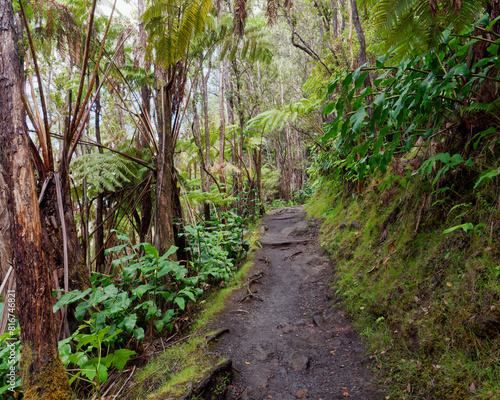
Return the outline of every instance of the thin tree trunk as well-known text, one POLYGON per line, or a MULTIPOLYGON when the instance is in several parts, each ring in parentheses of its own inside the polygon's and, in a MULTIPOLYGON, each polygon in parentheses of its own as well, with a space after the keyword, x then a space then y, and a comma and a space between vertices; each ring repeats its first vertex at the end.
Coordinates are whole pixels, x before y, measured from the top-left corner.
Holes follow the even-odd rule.
POLYGON ((0 158, 0 169, 5 187, 0 188, 6 196, 10 218, 10 232, 13 244, 13 264, 16 274, 16 310, 21 329, 22 354, 20 364, 25 398, 32 400, 43 399, 71 399, 72 394, 64 367, 58 355, 58 345, 55 332, 49 272, 46 255, 43 250, 42 228, 28 141, 23 112, 22 91, 21 78, 23 74, 17 44, 20 38, 15 32, 12 2, 8 0, 0 0, 0 53, 2 57, 2 67, 0 71, 0 150, 2 154, 0 158))
MULTIPOLYGON (((209 64, 207 73, 204 76, 203 70, 203 66, 201 66, 201 89, 203 104, 204 133, 205 135, 205 151, 204 164, 206 169, 209 170, 210 168, 210 135, 209 128, 208 105, 208 81, 211 69, 211 60, 209 57, 209 64)), ((205 173, 205 179, 202 183, 202 190, 206 193, 210 192, 210 177, 205 173)), ((203 206, 204 208, 205 221, 210 221, 210 206, 208 202, 204 202, 203 206)))
MULTIPOLYGON (((157 173, 155 215, 155 232, 154 245, 160 254, 164 254, 175 243, 173 227, 172 189, 173 159, 174 153, 172 131, 172 114, 171 95, 167 86, 163 86, 160 90, 160 98, 158 102, 159 110, 158 114, 160 131, 159 134, 159 153, 157 159, 157 173)), ((168 82, 167 74, 161 74, 166 76, 165 82, 168 82)))
MULTIPOLYGON (((94 245, 95 249, 96 271, 104 273, 105 266, 104 239, 103 213, 104 207, 104 194, 99 191, 96 203, 95 236, 95 241, 94 245)), ((95 104, 95 126, 96 142, 102 145, 100 131, 100 113, 101 109, 100 100, 100 95, 98 93, 95 104)), ((95 86, 97 91, 99 84, 99 75, 96 75, 96 81, 95 86)), ((99 145, 98 150, 100 154, 103 154, 103 149, 99 145)))
MULTIPOLYGON (((149 141, 152 136, 150 125, 151 106, 150 102, 151 92, 150 88, 147 84, 141 85, 141 116, 142 134, 141 134, 137 144, 140 149, 148 147, 149 141)), ((152 193, 148 184, 146 182, 141 188, 141 193, 145 192, 141 200, 141 214, 139 232, 140 243, 152 240, 148 236, 151 224, 153 207, 152 197, 152 193)), ((147 39, 147 35, 143 23, 139 23, 139 41, 142 49, 146 49, 147 39)), ((138 0, 138 15, 142 17, 144 10, 144 0, 138 0)), ((144 60, 143 65, 146 74, 151 70, 151 63, 141 55, 144 60)))
POLYGON ((364 32, 361 25, 359 18, 358 10, 356 0, 350 0, 351 7, 352 13, 352 21, 355 28, 360 46, 359 61, 359 66, 366 64, 367 59, 366 56, 366 46, 364 32))
POLYGON ((224 99, 224 62, 225 61, 221 60, 219 66, 219 110, 220 122, 219 145, 219 163, 221 170, 221 183, 225 184, 224 167, 225 136, 226 124, 225 116, 224 99))
POLYGON ((334 38, 337 39, 338 37, 338 18, 337 14, 338 12, 337 7, 338 9, 337 4, 335 0, 331 0, 332 20, 332 33, 334 38))

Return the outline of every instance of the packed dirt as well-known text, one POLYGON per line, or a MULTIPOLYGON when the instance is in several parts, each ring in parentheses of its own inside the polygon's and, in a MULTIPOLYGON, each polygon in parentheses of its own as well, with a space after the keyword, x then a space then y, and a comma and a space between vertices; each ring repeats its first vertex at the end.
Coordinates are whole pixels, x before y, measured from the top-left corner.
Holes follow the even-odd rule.
POLYGON ((332 278, 332 267, 326 255, 321 252, 317 242, 318 221, 305 219, 305 214, 300 206, 275 210, 264 217, 260 243, 263 247, 254 254, 254 265, 250 273, 247 287, 234 293, 226 313, 213 323, 211 329, 229 329, 212 346, 210 350, 230 359, 235 372, 231 383, 220 397, 229 400, 257 400, 270 399, 279 400, 312 399, 317 400, 352 399, 373 400, 384 399, 383 390, 373 382, 374 378, 370 368, 371 363, 360 343, 358 336, 340 310, 332 306, 332 290, 328 285, 332 278))

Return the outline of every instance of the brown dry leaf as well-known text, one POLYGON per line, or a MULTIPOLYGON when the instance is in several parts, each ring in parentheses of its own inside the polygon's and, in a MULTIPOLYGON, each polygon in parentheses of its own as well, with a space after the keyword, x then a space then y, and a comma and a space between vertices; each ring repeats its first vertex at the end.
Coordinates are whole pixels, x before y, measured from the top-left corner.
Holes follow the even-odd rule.
POLYGON ((474 382, 472 382, 469 387, 470 392, 471 391, 475 391, 476 390, 476 386, 475 386, 474 382))
POLYGON ((367 272, 369 274, 376 270, 377 269, 378 269, 382 261, 383 260, 379 260, 373 268, 367 272))
POLYGON ((411 384, 409 383, 408 382, 407 387, 406 389, 409 394, 411 391, 411 384))
POLYGON ((394 251, 395 245, 395 241, 397 240, 393 240, 388 246, 388 255, 391 255, 394 251))
POLYGON ((350 396, 348 392, 343 392, 343 396, 345 397, 349 397, 350 396))

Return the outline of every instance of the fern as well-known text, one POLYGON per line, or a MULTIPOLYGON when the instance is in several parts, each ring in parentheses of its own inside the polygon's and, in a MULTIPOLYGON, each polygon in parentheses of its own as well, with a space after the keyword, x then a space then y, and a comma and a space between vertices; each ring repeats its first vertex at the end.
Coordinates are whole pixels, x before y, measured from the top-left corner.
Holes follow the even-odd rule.
POLYGON ((149 42, 148 53, 151 57, 153 53, 153 45, 156 58, 165 67, 174 64, 184 58, 192 40, 201 34, 209 18, 209 14, 213 7, 213 3, 209 0, 153 0, 150 7, 144 12, 143 19, 145 26, 149 33, 149 42))
POLYGON ((419 1, 415 0, 382 0, 365 2, 375 4, 374 14, 375 18, 375 28, 386 40, 386 48, 397 48, 400 56, 409 55, 415 51, 419 52, 435 47, 443 41, 445 31, 449 29, 452 33, 460 33, 469 26, 476 18, 481 5, 485 6, 486 0, 465 0, 458 2, 450 0, 439 2, 432 0, 419 1))
POLYGON ((462 114, 471 112, 480 111, 487 113, 495 117, 500 118, 500 98, 497 99, 490 103, 479 103, 481 102, 472 103, 467 107, 462 108, 462 114))
POLYGON ((92 196, 104 192, 114 192, 135 181, 142 171, 138 168, 138 164, 131 160, 125 157, 112 152, 106 152, 104 153, 94 153, 81 156, 75 159, 72 165, 72 176, 77 185, 85 180, 87 185, 87 189, 92 196))

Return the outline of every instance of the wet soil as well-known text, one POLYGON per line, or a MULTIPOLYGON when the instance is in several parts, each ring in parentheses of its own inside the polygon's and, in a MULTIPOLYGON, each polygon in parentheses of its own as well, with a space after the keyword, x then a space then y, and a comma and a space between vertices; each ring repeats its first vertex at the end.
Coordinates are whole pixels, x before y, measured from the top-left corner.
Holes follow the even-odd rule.
POLYGON ((369 361, 356 333, 339 308, 332 306, 332 290, 327 284, 331 282, 333 269, 326 255, 322 253, 316 240, 319 223, 306 218, 301 207, 291 207, 273 211, 264 217, 260 242, 262 246, 254 255, 254 265, 249 274, 249 289, 254 295, 248 296, 247 287, 235 292, 228 305, 227 312, 211 325, 211 329, 230 329, 212 345, 211 351, 232 359, 234 377, 223 398, 229 400, 258 400, 269 399, 282 400, 305 399, 323 400, 346 399, 378 400, 384 398, 382 389, 374 384, 369 361))

